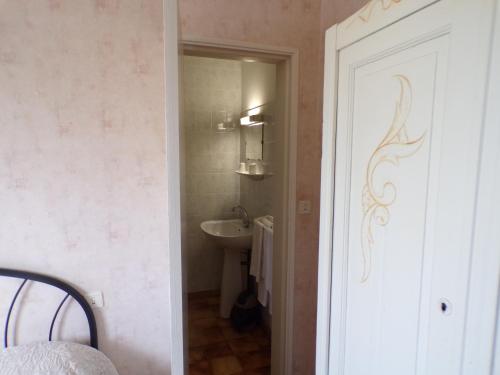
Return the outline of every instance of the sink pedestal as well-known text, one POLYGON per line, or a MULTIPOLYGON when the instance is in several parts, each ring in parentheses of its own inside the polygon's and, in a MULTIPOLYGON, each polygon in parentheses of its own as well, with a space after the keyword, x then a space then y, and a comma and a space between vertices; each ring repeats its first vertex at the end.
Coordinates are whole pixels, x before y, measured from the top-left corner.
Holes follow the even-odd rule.
POLYGON ((246 225, 239 219, 233 219, 231 220, 212 220, 202 222, 200 226, 203 231, 216 242, 218 248, 224 249, 224 258, 222 282, 221 288, 220 315, 223 318, 229 318, 232 308, 243 288, 241 268, 241 252, 252 247, 253 224, 246 225))
POLYGON ((241 251, 236 249, 226 249, 224 251, 224 259, 220 303, 220 316, 226 319, 230 317, 231 310, 238 296, 243 290, 242 282, 241 263, 241 251))

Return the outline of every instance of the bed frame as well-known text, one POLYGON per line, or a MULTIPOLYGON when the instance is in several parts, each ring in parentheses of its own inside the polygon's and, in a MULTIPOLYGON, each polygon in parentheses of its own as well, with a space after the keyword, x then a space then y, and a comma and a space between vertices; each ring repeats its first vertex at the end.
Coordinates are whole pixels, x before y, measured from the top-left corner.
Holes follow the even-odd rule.
POLYGON ((98 350, 98 344, 97 327, 95 317, 91 307, 82 294, 75 289, 75 288, 64 282, 55 278, 36 273, 0 268, 0 276, 14 278, 23 280, 14 295, 10 305, 6 319, 4 331, 4 348, 8 347, 9 324, 13 309, 17 299, 21 291, 28 281, 38 282, 52 286, 61 290, 66 293, 65 297, 61 301, 56 310, 50 325, 48 341, 52 341, 53 330, 59 313, 66 301, 71 297, 80 305, 84 312, 88 321, 90 338, 90 346, 98 350))

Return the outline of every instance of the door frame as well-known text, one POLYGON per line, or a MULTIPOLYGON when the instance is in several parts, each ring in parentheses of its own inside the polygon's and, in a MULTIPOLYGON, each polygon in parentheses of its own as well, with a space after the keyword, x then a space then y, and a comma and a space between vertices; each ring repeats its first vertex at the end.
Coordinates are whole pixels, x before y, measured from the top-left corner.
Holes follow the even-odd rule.
MULTIPOLYGON (((476 216, 473 241, 471 245, 474 249, 470 267, 470 275, 468 292, 470 305, 467 314, 463 366, 463 374, 474 374, 478 367, 487 371, 482 373, 492 374, 500 368, 500 268, 500 234, 495 226, 500 208, 500 199, 497 193, 500 189, 500 108, 497 104, 500 99, 500 0, 491 0, 490 4, 494 4, 495 10, 492 15, 492 36, 488 77, 488 85, 484 106, 485 110, 482 122, 482 145, 475 210, 476 216), (492 351, 484 350, 487 344, 492 351), (488 297, 488 304, 483 303, 488 297)), ((319 251, 318 258, 318 293, 317 316, 316 357, 316 375, 329 375, 331 363, 330 337, 335 334, 330 327, 332 296, 332 284, 338 282, 339 275, 333 275, 333 206, 335 190, 335 165, 337 117, 338 77, 338 62, 340 51, 344 48, 416 12, 441 0, 392 1, 383 7, 380 0, 371 0, 362 8, 344 21, 331 27, 326 31, 325 44, 323 111, 323 132, 321 178, 319 251)))
MULTIPOLYGON (((281 275, 280 310, 278 314, 273 314, 272 367, 273 373, 287 375, 292 375, 293 335, 295 244, 296 180, 298 97, 298 73, 299 53, 297 49, 238 41, 183 35, 180 39, 180 50, 201 56, 228 57, 255 57, 262 61, 284 63, 285 74, 287 75, 285 86, 286 98, 284 102, 285 125, 284 130, 285 139, 283 143, 283 160, 284 170, 282 184, 284 191, 284 198, 282 202, 282 234, 281 254, 285 254, 285 260, 282 265, 281 275), (276 333, 276 324, 279 324, 279 329, 276 333)), ((182 280, 181 267, 172 267, 171 272, 175 274, 174 279, 182 280)), ((186 297, 176 292, 175 303, 182 305, 182 300, 186 297)), ((175 258, 182 258, 180 246, 170 250, 176 252, 175 258)), ((180 162, 178 159, 175 169, 176 177, 180 179, 180 162)), ((183 317, 179 317, 180 310, 176 309, 176 318, 171 322, 180 322, 183 317)), ((179 142, 179 128, 171 133, 179 142)), ((177 224, 180 223, 180 217, 176 217, 177 224)))
POLYGON ((184 309, 182 291, 183 282, 181 248, 181 208, 180 177, 179 90, 178 16, 178 5, 177 0, 163 0, 164 75, 165 125, 165 151, 167 175, 167 205, 168 221, 166 229, 168 241, 168 246, 165 250, 168 254, 169 263, 166 272, 165 281, 168 285, 169 295, 169 309, 170 335, 166 343, 170 355, 171 375, 184 375, 186 370, 186 357, 184 351, 184 330, 183 313, 184 309))

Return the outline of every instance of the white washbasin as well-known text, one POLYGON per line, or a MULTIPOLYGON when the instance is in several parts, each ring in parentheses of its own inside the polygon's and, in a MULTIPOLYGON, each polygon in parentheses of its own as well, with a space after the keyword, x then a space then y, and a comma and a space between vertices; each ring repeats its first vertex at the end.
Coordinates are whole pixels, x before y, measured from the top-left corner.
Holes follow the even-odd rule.
POLYGON ((221 287, 220 308, 220 315, 224 318, 229 318, 232 307, 238 296, 243 289, 242 281, 241 254, 241 250, 251 249, 252 241, 253 227, 252 223, 248 228, 244 227, 242 220, 236 219, 234 220, 214 220, 202 222, 200 226, 204 233, 216 242, 217 246, 224 250, 224 261, 221 287))
POLYGON ((247 228, 244 227, 242 220, 236 219, 232 220, 217 220, 205 221, 201 223, 201 229, 209 236, 215 240, 219 247, 226 249, 250 249, 252 242, 253 225, 252 224, 247 228))

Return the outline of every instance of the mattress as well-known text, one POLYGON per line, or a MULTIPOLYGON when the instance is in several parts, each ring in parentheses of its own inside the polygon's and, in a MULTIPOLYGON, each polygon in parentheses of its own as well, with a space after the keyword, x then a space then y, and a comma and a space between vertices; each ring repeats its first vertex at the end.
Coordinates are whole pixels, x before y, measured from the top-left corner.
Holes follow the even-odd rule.
POLYGON ((79 344, 62 342, 45 342, 19 346, 2 350, 0 353, 0 375, 118 375, 117 371, 109 359, 101 352, 91 347, 79 344))

